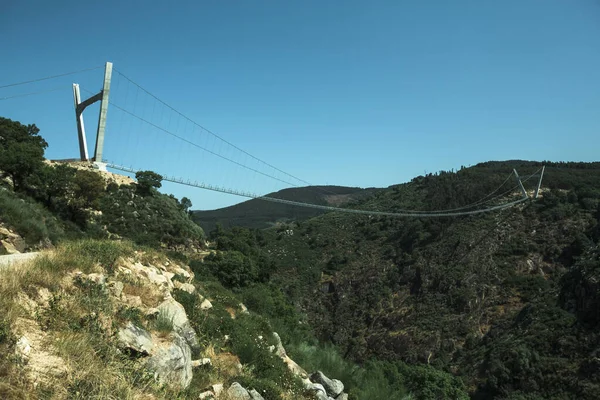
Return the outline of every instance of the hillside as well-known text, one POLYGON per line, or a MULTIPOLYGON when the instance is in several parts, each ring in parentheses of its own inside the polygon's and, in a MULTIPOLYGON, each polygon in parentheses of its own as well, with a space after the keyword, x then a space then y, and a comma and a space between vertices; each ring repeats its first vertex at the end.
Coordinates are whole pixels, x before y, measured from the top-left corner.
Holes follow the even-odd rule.
MULTIPOLYGON (((0 321, 0 399, 85 399, 89 398, 263 400, 362 400, 466 398, 463 381, 435 368, 398 364, 391 370, 381 361, 357 364, 343 358, 335 347, 318 341, 304 316, 274 284, 271 275, 274 260, 259 249, 245 230, 232 233, 217 229, 216 234, 233 234, 229 249, 223 236, 214 243, 206 242, 202 229, 189 219, 190 200, 160 193, 161 176, 150 171, 137 172, 135 181, 97 171, 88 163, 51 163, 43 158, 46 144, 36 127, 0 118, 0 321), (395 383, 382 386, 388 377, 392 377, 395 383)), ((331 201, 344 202, 345 188, 331 201)))
MULTIPOLYGON (((281 229, 252 232, 235 229, 216 238, 219 246, 270 259, 269 281, 278 288, 302 311, 319 339, 334 344, 345 357, 361 364, 373 359, 386 360, 394 370, 401 363, 432 366, 462 377, 473 399, 595 399, 600 388, 599 364, 597 360, 600 287, 597 282, 600 259, 598 249, 600 237, 600 163, 545 163, 547 167, 540 199, 502 211, 466 217, 425 219, 383 218, 336 213, 330 213, 281 229)), ((485 163, 458 171, 418 177, 409 183, 392 187, 363 202, 359 208, 387 211, 402 209, 432 210, 459 207, 473 202, 496 189, 514 167, 524 176, 534 173, 543 163, 516 161, 485 163)), ((516 190, 494 202, 501 203, 519 196, 516 190)), ((525 184, 532 190, 536 178, 525 184)))
MULTIPOLYGON (((380 211, 461 209, 484 198, 486 206, 504 204, 522 196, 510 171, 518 169, 530 194, 534 191, 541 165, 547 165, 540 197, 501 211, 458 217, 404 218, 331 212, 306 219, 289 220, 263 230, 240 227, 214 229, 207 242, 203 230, 190 220, 191 201, 160 193, 161 176, 147 170, 136 174, 136 181, 122 181, 84 165, 53 164, 44 161, 45 142, 35 127, 0 118, 0 256, 42 250, 42 256, 26 264, 0 268, 0 398, 166 398, 370 400, 411 399, 595 399, 600 389, 600 312, 600 163, 561 163, 520 161, 486 162, 473 167, 416 177, 411 182, 376 190, 328 187, 326 196, 304 188, 287 193, 299 201, 346 204, 359 209, 380 211)), ((269 214, 271 202, 255 208, 263 221, 276 221, 281 215, 269 214)))
MULTIPOLYGON (((237 226, 260 229, 267 228, 279 223, 302 221, 324 213, 320 210, 300 207, 253 199, 229 207, 213 210, 202 211, 198 210, 192 212, 192 218, 207 232, 213 231, 218 223, 225 228, 237 226)), ((340 206, 354 204, 374 194, 378 189, 370 188, 366 189, 338 186, 310 186, 306 187, 284 189, 267 195, 269 197, 321 205, 340 206)))

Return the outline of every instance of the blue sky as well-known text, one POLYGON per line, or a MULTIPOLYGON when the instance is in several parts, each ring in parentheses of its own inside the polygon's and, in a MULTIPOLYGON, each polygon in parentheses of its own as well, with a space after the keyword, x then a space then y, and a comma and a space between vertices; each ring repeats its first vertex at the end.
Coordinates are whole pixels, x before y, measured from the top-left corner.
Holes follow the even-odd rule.
MULTIPOLYGON (((600 137, 600 1, 593 0, 317 1, 105 1, 99 2, 3 0, 0 6, 0 85, 81 69, 113 61, 115 68, 187 116, 259 158, 309 182, 356 186, 386 186, 409 180, 416 175, 491 160, 509 159, 598 161, 600 137)), ((78 153, 70 83, 77 82, 93 91, 101 88, 102 70, 41 82, 0 90, 0 98, 47 89, 62 88, 55 92, 0 101, 0 115, 38 125, 49 143, 48 158, 76 157, 78 153)), ((129 129, 117 111, 109 108, 109 122, 116 130, 107 132, 107 159, 127 149, 132 160, 144 160, 167 170, 181 158, 182 145, 167 145, 157 132, 147 141, 126 142, 116 128, 129 129)), ((182 174, 198 179, 260 192, 279 188, 276 184, 240 173, 239 167, 197 158, 197 164, 189 160, 182 174)), ((242 201, 239 197, 217 194, 197 189, 166 185, 165 191, 192 198, 194 208, 209 209, 242 201)), ((245 155, 208 145, 245 165, 245 155)), ((92 108, 85 118, 90 136, 98 112, 92 108)), ((147 118, 152 117, 151 103, 135 106, 147 118)), ((173 125, 169 128, 193 136, 195 131, 173 125)), ((116 100, 127 102, 114 84, 116 100)))

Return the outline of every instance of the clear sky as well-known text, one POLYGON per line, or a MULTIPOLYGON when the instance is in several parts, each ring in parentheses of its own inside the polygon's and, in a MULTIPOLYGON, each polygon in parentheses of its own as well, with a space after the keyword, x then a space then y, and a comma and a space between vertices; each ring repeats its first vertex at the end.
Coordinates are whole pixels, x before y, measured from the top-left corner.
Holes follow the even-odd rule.
MULTIPOLYGON (((600 0, 561 0, 285 1, 53 1, 1 0, 0 5, 0 85, 101 65, 106 61, 182 113, 254 155, 310 183, 355 186, 386 186, 406 181, 419 174, 471 165, 481 161, 509 159, 594 161, 600 158, 600 0)), ((0 115, 38 125, 49 143, 48 158, 65 158, 78 156, 71 82, 96 90, 101 87, 102 69, 88 73, 0 90, 0 98, 59 87, 61 91, 0 101, 0 115)), ((239 202, 241 198, 167 184, 166 191, 191 198, 196 209, 208 209, 239 202)), ((150 159, 168 147, 155 140, 136 145, 130 150, 150 159)), ((189 174, 194 178, 218 174, 207 162, 189 174)), ((89 136, 96 118, 94 111, 86 120, 89 136)), ((177 150, 169 148, 170 162, 177 162, 177 150)), ((107 132, 107 142, 116 147, 118 141, 107 132)), ((109 109, 109 119, 115 124, 116 111, 109 109)))

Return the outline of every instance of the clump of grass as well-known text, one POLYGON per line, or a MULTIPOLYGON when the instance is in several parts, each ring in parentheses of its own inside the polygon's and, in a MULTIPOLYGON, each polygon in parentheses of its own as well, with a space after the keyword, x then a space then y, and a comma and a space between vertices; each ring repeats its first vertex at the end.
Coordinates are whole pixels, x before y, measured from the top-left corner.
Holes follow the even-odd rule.
POLYGON ((173 320, 173 316, 167 313, 161 311, 153 322, 151 327, 160 334, 164 335, 168 335, 169 333, 173 332, 174 328, 173 320))
POLYGON ((357 372, 359 367, 343 359, 338 350, 333 345, 323 345, 315 346, 303 342, 298 344, 290 344, 286 349, 292 359, 305 368, 308 372, 312 372, 318 370, 322 371, 327 377, 341 380, 346 386, 350 385, 355 381, 357 372))

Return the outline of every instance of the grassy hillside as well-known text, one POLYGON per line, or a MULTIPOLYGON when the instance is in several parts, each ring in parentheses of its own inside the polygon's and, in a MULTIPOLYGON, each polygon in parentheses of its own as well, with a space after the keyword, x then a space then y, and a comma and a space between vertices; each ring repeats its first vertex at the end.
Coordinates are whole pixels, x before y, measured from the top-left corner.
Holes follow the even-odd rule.
MULTIPOLYGON (((213 231, 218 223, 226 228, 237 226, 261 229, 270 227, 277 223, 297 221, 302 221, 324 213, 320 210, 300 207, 252 199, 236 205, 220 209, 203 211, 193 211, 192 218, 207 232, 213 231)), ((377 189, 366 189, 337 186, 311 186, 307 187, 286 189, 266 195, 271 197, 314 204, 335 206, 352 204, 374 194, 377 189)))

